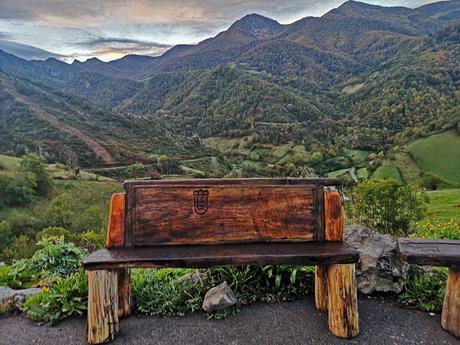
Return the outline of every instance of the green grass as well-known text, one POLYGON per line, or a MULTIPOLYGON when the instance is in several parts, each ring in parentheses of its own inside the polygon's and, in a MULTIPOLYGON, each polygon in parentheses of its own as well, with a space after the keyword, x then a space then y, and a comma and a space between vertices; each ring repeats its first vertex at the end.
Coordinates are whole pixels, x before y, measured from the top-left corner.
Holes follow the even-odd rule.
POLYGON ((408 150, 415 158, 422 169, 427 172, 431 172, 443 178, 447 181, 455 185, 460 185, 460 136, 457 131, 452 130, 440 134, 436 134, 416 141, 408 146, 408 150))
POLYGON ((375 179, 393 178, 394 179, 398 181, 402 181, 402 178, 400 173, 396 165, 393 161, 385 160, 382 164, 374 173, 372 177, 375 179))
POLYGON ((416 162, 407 152, 396 153, 395 156, 394 162, 397 167, 401 175, 403 182, 407 184, 416 184, 423 172, 416 162))
POLYGON ((369 172, 367 168, 361 168, 357 170, 357 175, 360 180, 367 179, 369 176, 369 172))
POLYGON ((19 166, 20 162, 20 159, 15 157, 4 155, 0 155, 0 165, 4 166, 6 169, 11 170, 19 166))
POLYGON ((362 163, 366 161, 369 154, 369 152, 361 150, 353 150, 345 148, 343 148, 343 152, 346 157, 351 160, 353 164, 357 165, 362 163))
POLYGON ((447 189, 441 190, 427 192, 430 198, 430 203, 428 207, 427 214, 425 218, 430 219, 436 221, 440 221, 444 222, 452 219, 458 223, 460 223, 460 189, 447 189))
POLYGON ((349 170, 347 167, 346 169, 342 169, 330 172, 327 175, 327 177, 337 177, 347 174, 349 170))

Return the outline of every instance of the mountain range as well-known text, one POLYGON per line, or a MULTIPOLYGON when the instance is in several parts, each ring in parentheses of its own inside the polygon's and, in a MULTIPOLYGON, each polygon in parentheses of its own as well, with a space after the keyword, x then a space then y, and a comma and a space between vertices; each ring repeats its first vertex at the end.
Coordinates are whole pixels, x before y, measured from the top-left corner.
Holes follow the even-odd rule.
POLYGON ((208 137, 226 140, 251 137, 254 145, 277 145, 290 142, 304 146, 307 152, 339 152, 343 147, 377 152, 391 149, 433 132, 459 127, 460 109, 460 0, 433 3, 414 9, 399 7, 384 7, 349 1, 320 17, 306 17, 286 26, 257 14, 246 15, 224 31, 196 45, 178 45, 158 57, 131 55, 106 63, 95 58, 82 62, 65 63, 55 58, 28 61, 0 50, 0 152, 17 152, 25 148, 39 150, 52 160, 68 161, 70 157, 83 166, 120 164, 148 160, 149 155, 166 154, 184 159, 212 154, 228 158, 219 147, 208 148, 202 144, 208 137))

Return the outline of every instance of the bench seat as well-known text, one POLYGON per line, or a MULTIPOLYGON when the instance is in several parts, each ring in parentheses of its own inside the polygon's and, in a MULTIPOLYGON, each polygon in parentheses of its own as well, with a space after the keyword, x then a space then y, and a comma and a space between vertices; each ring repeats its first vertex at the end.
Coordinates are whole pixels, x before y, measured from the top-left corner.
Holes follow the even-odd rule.
POLYGON ((260 265, 277 264, 310 265, 344 264, 355 263, 359 261, 359 253, 353 248, 342 242, 311 242, 300 242, 298 243, 264 243, 201 245, 166 246, 128 248, 116 249, 103 249, 95 252, 86 258, 83 263, 86 270, 120 268, 153 267, 204 268, 226 265, 245 264, 256 264, 260 265))
POLYGON ((447 267, 455 265, 460 265, 460 240, 444 240, 440 239, 432 240, 412 238, 402 238, 398 239, 400 251, 401 259, 411 264, 438 266, 445 266, 447 267))

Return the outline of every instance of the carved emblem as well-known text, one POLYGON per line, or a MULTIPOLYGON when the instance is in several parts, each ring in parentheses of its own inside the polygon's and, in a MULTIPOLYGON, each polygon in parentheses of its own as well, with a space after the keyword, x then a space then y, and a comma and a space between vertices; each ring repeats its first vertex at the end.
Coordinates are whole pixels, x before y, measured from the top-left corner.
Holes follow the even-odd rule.
POLYGON ((194 210, 196 214, 202 215, 206 213, 208 209, 208 198, 209 194, 208 190, 200 189, 199 190, 195 190, 193 193, 194 197, 194 210))

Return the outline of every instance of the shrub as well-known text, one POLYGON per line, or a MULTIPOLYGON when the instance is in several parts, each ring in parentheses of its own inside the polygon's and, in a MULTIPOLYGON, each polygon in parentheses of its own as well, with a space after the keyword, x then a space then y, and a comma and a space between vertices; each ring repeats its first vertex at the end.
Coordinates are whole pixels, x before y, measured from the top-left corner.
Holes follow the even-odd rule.
POLYGON ((423 188, 430 190, 436 190, 441 188, 445 188, 449 186, 449 183, 447 182, 441 177, 433 173, 429 172, 422 174, 424 175, 420 178, 419 185, 422 189, 423 188))
POLYGON ((26 317, 36 321, 48 322, 50 324, 55 324, 60 320, 73 315, 83 315, 87 308, 87 295, 88 287, 86 275, 82 269, 66 278, 58 278, 57 282, 49 288, 44 288, 40 294, 27 298, 23 307, 26 317))
POLYGON ((403 292, 400 294, 399 298, 401 302, 407 305, 414 305, 424 311, 438 311, 442 310, 443 300, 445 291, 447 276, 447 268, 439 267, 431 267, 428 271, 420 269, 416 266, 411 266, 408 277, 405 283, 403 292))
POLYGON ((63 193, 52 200, 46 212, 46 217, 50 226, 67 228, 68 229, 74 229, 75 225, 77 221, 77 214, 73 211, 72 202, 71 204, 72 199, 71 194, 67 193, 63 193))
POLYGON ((5 248, 2 253, 2 260, 8 263, 11 263, 16 260, 25 259, 31 258, 37 249, 37 245, 29 236, 21 235, 15 239, 12 243, 5 248))
POLYGON ((52 185, 52 181, 48 174, 46 170, 46 162, 44 158, 32 153, 28 153, 22 157, 20 165, 22 170, 26 172, 32 173, 35 177, 36 181, 36 185, 35 189, 37 193, 42 196, 47 196, 50 190, 52 185))
POLYGON ((451 220, 444 222, 434 222, 430 220, 416 223, 416 233, 413 235, 417 237, 436 239, 445 239, 460 240, 460 224, 451 219, 451 220))
POLYGON ((145 176, 146 172, 145 166, 139 163, 137 163, 131 165, 126 168, 126 175, 130 178, 136 178, 145 176))
POLYGON ((97 232, 89 230, 84 232, 78 233, 73 233, 66 229, 59 227, 49 227, 44 229, 37 233, 36 238, 37 241, 42 241, 47 238, 54 237, 63 237, 65 242, 71 242, 80 247, 85 249, 90 252, 100 248, 104 247, 105 243, 105 234, 101 232, 97 232))
POLYGON ((400 182, 393 179, 387 179, 383 180, 368 180, 361 183, 354 187, 351 191, 351 200, 346 204, 347 212, 352 221, 369 227, 382 233, 388 233, 394 235, 400 234, 407 235, 411 226, 416 221, 421 219, 426 211, 426 207, 428 202, 428 196, 423 193, 417 193, 413 187, 404 185, 400 182))
POLYGON ((38 273, 30 267, 28 259, 17 260, 12 266, 6 265, 0 266, 0 286, 8 286, 14 289, 21 289, 28 288, 32 287, 34 282, 38 279, 38 273))
POLYGON ((158 316, 164 316, 183 315, 188 312, 192 312, 201 309, 202 299, 208 287, 204 284, 193 287, 192 283, 179 283, 176 279, 187 271, 181 270, 159 269, 161 270, 149 269, 144 270, 134 270, 132 274, 132 285, 134 302, 139 313, 158 316))
POLYGON ((30 260, 30 264, 32 268, 39 272, 44 272, 47 276, 57 274, 63 276, 68 275, 78 270, 81 265, 81 262, 86 254, 86 251, 77 247, 72 243, 66 243, 63 237, 59 238, 55 237, 48 237, 37 243, 42 248, 35 252, 35 253, 30 260))
POLYGON ((0 193, 1 197, 0 202, 0 208, 6 206, 23 206, 29 204, 35 194, 34 188, 36 187, 36 181, 34 175, 25 173, 26 174, 15 172, 0 172, 0 193))

